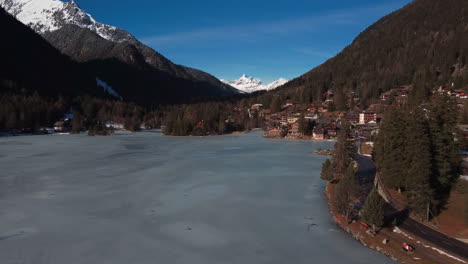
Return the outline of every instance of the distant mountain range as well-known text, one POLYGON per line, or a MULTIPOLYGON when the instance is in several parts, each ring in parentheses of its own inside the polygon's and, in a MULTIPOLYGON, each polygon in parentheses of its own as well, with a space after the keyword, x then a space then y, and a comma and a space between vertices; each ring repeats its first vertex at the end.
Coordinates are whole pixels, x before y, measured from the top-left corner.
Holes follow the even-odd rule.
POLYGON ((65 2, 57 0, 0 0, 0 6, 42 36, 61 52, 86 66, 101 80, 110 86, 125 99, 145 104, 187 102, 196 97, 224 96, 238 94, 238 90, 220 81, 210 74, 194 69, 175 64, 157 52, 143 44, 126 31, 118 28, 100 23, 94 20, 91 15, 83 11, 75 1, 65 2))
POLYGON ((268 84, 263 84, 261 80, 256 78, 251 77, 244 74, 239 79, 231 81, 229 81, 221 79, 222 82, 231 86, 245 93, 252 93, 258 91, 267 90, 267 91, 275 89, 287 83, 288 81, 287 79, 281 78, 275 81, 268 84))

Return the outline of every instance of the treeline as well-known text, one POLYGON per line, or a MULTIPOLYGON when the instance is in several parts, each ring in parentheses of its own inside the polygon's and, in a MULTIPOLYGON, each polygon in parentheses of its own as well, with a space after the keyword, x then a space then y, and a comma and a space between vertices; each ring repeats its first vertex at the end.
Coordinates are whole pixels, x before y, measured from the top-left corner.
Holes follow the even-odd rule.
POLYGON ((377 168, 386 187, 399 190, 405 195, 412 210, 419 213, 426 213, 429 206, 434 214, 441 209, 449 194, 452 186, 458 176, 458 167, 460 163, 460 146, 464 140, 457 127, 458 112, 456 103, 449 96, 436 94, 431 99, 429 103, 403 107, 392 107, 387 110, 375 143, 375 157, 377 168))
POLYGON ((67 102, 61 97, 54 99, 46 99, 39 96, 36 92, 32 95, 0 95, 0 129, 19 130, 26 130, 30 132, 38 129, 42 126, 51 127, 54 123, 62 118, 69 107, 67 102))
POLYGON ((368 194, 360 185, 357 173, 357 163, 353 160, 353 156, 356 152, 353 142, 349 140, 350 136, 350 124, 344 124, 341 128, 335 146, 335 151, 331 160, 327 159, 322 167, 321 178, 331 182, 332 194, 330 198, 332 210, 341 215, 348 221, 360 219, 364 222, 372 226, 374 231, 385 224, 384 208, 386 204, 375 188, 368 194), (359 205, 364 202, 362 209, 359 205))
POLYGON ((244 131, 259 127, 263 127, 263 118, 259 117, 258 112, 252 113, 249 117, 249 113, 244 108, 240 107, 243 103, 238 104, 226 102, 209 102, 187 105, 171 106, 161 109, 163 116, 164 134, 176 136, 186 136, 191 135, 196 136, 200 136, 212 134, 224 134, 239 131, 244 131))
POLYGON ((77 97, 72 99, 63 97, 52 98, 48 97, 42 97, 35 93, 31 95, 23 94, 19 95, 15 94, 6 94, 0 95, 0 129, 32 133, 37 132, 44 127, 53 127, 56 122, 63 121, 63 125, 66 129, 77 133, 86 130, 98 130, 104 126, 105 122, 111 122, 123 124, 126 129, 133 131, 139 130, 144 121, 148 122, 145 126, 157 126, 158 124, 154 117, 155 113, 145 111, 145 109, 137 105, 114 100, 97 98, 89 96, 77 97), (64 117, 67 113, 72 113, 70 120, 64 117))
POLYGON ((140 106, 132 103, 126 103, 121 101, 111 100, 106 100, 94 97, 85 96, 75 99, 72 105, 75 114, 79 116, 79 119, 82 119, 84 128, 88 129, 92 127, 99 127, 101 123, 108 122, 123 124, 125 129, 132 131, 138 131, 143 122, 143 120, 148 119, 146 110, 140 106))

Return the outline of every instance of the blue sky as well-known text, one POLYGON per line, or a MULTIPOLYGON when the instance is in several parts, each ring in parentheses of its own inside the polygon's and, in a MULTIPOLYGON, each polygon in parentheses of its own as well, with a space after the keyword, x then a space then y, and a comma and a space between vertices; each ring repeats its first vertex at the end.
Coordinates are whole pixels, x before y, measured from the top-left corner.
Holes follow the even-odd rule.
POLYGON ((267 82, 283 77, 289 79, 299 76, 324 62, 335 55, 350 43, 363 30, 383 16, 408 4, 412 0, 330 0, 326 1, 310 0, 241 0, 232 1, 212 0, 178 0, 173 1, 149 0, 128 1, 120 0, 76 0, 78 4, 98 21, 125 29, 143 42, 164 55, 175 63, 200 69, 222 78, 230 80, 236 79, 243 73, 259 78, 267 82))

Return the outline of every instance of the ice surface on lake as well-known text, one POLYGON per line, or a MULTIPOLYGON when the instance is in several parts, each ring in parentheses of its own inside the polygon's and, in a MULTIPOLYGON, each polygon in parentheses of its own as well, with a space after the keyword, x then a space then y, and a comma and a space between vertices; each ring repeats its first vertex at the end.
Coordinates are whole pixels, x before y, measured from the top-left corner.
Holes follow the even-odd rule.
POLYGON ((82 135, 13 137, 0 139, 0 256, 2 264, 29 263, 51 264, 98 263, 128 264, 137 263, 200 264, 236 263, 251 264, 318 263, 322 264, 347 263, 394 263, 385 257, 366 248, 336 228, 330 218, 324 197, 324 185, 319 174, 324 157, 310 154, 317 148, 327 149, 333 146, 331 142, 284 141, 263 139, 259 133, 218 137, 190 138, 164 137, 157 133, 138 133, 104 137, 89 137, 82 135))

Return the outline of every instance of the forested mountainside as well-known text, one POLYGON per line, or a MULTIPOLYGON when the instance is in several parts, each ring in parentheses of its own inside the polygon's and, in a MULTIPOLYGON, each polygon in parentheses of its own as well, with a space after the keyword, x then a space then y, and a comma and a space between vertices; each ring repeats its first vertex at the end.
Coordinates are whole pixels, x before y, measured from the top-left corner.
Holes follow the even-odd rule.
POLYGON ((45 32, 42 36, 58 49, 75 60, 81 62, 104 59, 115 58, 132 65, 137 66, 143 66, 147 64, 157 70, 168 74, 178 78, 188 79, 197 82, 205 82, 219 89, 219 93, 230 95, 238 91, 223 83, 213 76, 199 70, 175 64, 153 49, 143 44, 135 38, 127 33, 129 37, 121 41, 112 41, 104 38, 87 28, 83 28, 79 26, 70 24, 65 24, 59 30, 45 32), (141 60, 132 60, 132 58, 119 53, 122 49, 131 48, 141 60), (94 44, 94 46, 89 46, 89 44, 94 44))
POLYGON ((58 49, 75 60, 85 65, 109 84, 121 95, 128 100, 138 102, 146 105, 151 104, 187 102, 196 97, 227 96, 238 93, 236 89, 222 83, 215 78, 215 83, 208 74, 175 65, 154 51, 141 44, 133 44, 127 41, 113 42, 105 39, 88 29, 68 24, 55 31, 45 33, 44 37, 58 49), (198 80, 192 74, 197 75, 198 80))
POLYGON ((40 94, 46 96, 56 96, 60 95, 71 96, 82 94, 99 95, 104 95, 103 90, 97 88, 95 77, 90 74, 85 68, 74 62, 68 57, 62 54, 40 36, 0 8, 0 22, 2 34, 4 37, 0 43, 0 91, 10 93, 21 93, 25 91, 36 91, 40 94))
POLYGON ((431 88, 441 85, 454 85, 455 90, 468 88, 468 73, 466 63, 468 52, 468 0, 415 0, 401 9, 386 16, 364 31, 347 47, 335 57, 307 73, 289 82, 280 89, 286 94, 299 101, 309 102, 318 99, 327 89, 331 89, 344 94, 351 89, 358 94, 365 106, 371 98, 376 98, 382 92, 399 85, 414 84, 416 96, 424 96, 428 94, 431 88))
POLYGON ((124 30, 97 22, 92 16, 81 9, 75 1, 66 2, 54 0, 1 0, 0 5, 22 22, 43 36, 56 48, 76 61, 87 64, 98 75, 126 99, 145 105, 149 105, 187 102, 197 97, 227 96, 237 94, 238 90, 220 81, 210 74, 194 69, 175 64, 157 52, 143 44, 130 34, 124 30))
POLYGON ((73 108, 76 116, 82 116, 82 119, 76 118, 74 125, 79 132, 82 127, 93 127, 98 120, 107 120, 124 123, 128 129, 135 130, 139 127, 144 114, 144 110, 136 105, 123 102, 97 82, 97 77, 84 66, 77 63, 61 53, 39 35, 0 8, 0 28, 4 37, 0 43, 0 131, 4 129, 31 132, 36 131, 43 126, 51 127, 57 121, 62 120, 63 116, 73 108))

